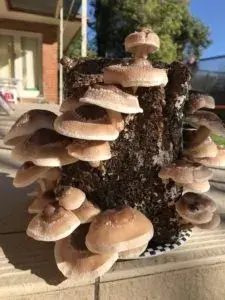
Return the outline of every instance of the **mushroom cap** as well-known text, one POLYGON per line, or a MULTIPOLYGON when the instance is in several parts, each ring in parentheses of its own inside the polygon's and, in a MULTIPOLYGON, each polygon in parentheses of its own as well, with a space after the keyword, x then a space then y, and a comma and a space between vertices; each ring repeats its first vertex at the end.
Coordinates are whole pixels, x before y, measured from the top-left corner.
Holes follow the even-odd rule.
POLYGON ((207 179, 206 181, 199 183, 195 182, 188 184, 183 185, 183 194, 188 192, 199 193, 204 193, 208 191, 209 191, 210 187, 209 181, 207 179))
POLYGON ((200 163, 208 167, 217 168, 225 168, 225 148, 224 148, 217 146, 218 147, 218 151, 216 156, 214 157, 197 158, 195 160, 200 163))
POLYGON ((60 178, 61 174, 61 169, 58 167, 51 167, 53 168, 48 168, 48 170, 40 177, 42 178, 49 181, 56 181, 60 178))
POLYGON ((125 251, 120 252, 119 255, 119 259, 125 260, 128 259, 135 259, 139 257, 147 248, 148 247, 148 243, 145 244, 139 247, 136 247, 136 248, 125 251))
POLYGON ((54 121, 57 116, 57 115, 52 112, 47 110, 35 109, 27 112, 22 115, 13 125, 9 131, 6 135, 4 139, 4 143, 9 144, 11 140, 12 140, 19 137, 31 135, 32 134, 39 129, 44 128, 53 129, 54 121))
POLYGON ((126 207, 119 210, 114 209, 105 211, 94 218, 91 223, 89 231, 86 237, 86 246, 91 252, 98 253, 120 252, 144 245, 153 237, 153 226, 150 220, 137 210, 129 207, 126 207))
POLYGON ((92 104, 101 107, 119 112, 128 114, 139 113, 143 112, 142 108, 139 105, 138 98, 135 96, 124 92, 115 86, 109 85, 95 85, 94 87, 90 87, 83 97, 80 100, 80 102, 92 104))
POLYGON ((78 140, 74 140, 72 144, 70 144, 67 148, 69 155, 75 157, 80 160, 85 161, 98 161, 107 160, 111 158, 112 157, 110 149, 110 146, 108 142, 100 141, 90 141, 78 140))
POLYGON ((133 53, 137 52, 140 47, 143 48, 146 53, 153 53, 157 51, 160 47, 160 40, 157 34, 153 32, 150 28, 145 28, 140 31, 135 31, 135 32, 128 35, 125 39, 125 51, 133 53))
POLYGON ((72 163, 78 160, 71 156, 70 157, 65 147, 72 141, 70 139, 65 137, 54 131, 49 129, 38 129, 33 135, 29 137, 22 143, 16 145, 12 151, 12 155, 14 159, 21 161, 25 161, 29 159, 31 161, 36 165, 41 166, 56 167, 72 163))
POLYGON ((196 130, 197 129, 189 129, 184 131, 184 138, 185 144, 186 144, 188 148, 196 147, 200 145, 209 138, 210 132, 210 131, 207 127, 201 126, 196 130))
POLYGON ((198 225, 199 228, 204 229, 213 229, 217 228, 220 224, 221 222, 221 218, 219 213, 214 213, 211 221, 210 222, 198 225))
POLYGON ((56 119, 54 124, 55 130, 63 135, 75 138, 87 140, 115 140, 119 136, 119 132, 114 122, 111 118, 106 110, 102 108, 93 105, 87 104, 81 104, 73 111, 68 111, 64 113, 56 119))
POLYGON ((175 205, 178 213, 182 218, 188 221, 193 224, 201 224, 205 223, 210 222, 216 209, 216 204, 207 196, 203 194, 189 193, 184 194, 176 203, 175 205))
POLYGON ((26 162, 20 166, 13 181, 13 185, 18 188, 23 187, 25 187, 32 184, 45 174, 48 170, 50 168, 44 167, 40 167, 35 165, 30 161, 28 161, 26 162))
POLYGON ((159 177, 162 179, 173 179, 175 182, 183 184, 197 183, 201 183, 206 181, 210 179, 213 175, 212 171, 206 167, 198 163, 194 163, 186 161, 178 161, 170 165, 162 168, 159 173, 159 177))
POLYGON ((4 143, 5 145, 15 147, 17 144, 22 143, 26 140, 29 135, 23 135, 25 136, 21 136, 10 139, 6 142, 4 140, 4 143))
POLYGON ((86 200, 85 200, 81 206, 75 210, 73 211, 83 225, 85 223, 90 223, 96 215, 97 216, 101 212, 100 208, 99 208, 90 201, 86 200))
POLYGON ((53 190, 48 190, 48 191, 41 193, 38 196, 37 194, 37 198, 35 198, 29 206, 28 208, 28 212, 31 214, 35 214, 42 213, 46 205, 47 205, 54 202, 55 200, 55 194, 53 190))
POLYGON ((87 87, 83 86, 85 87, 79 87, 75 89, 73 94, 73 98, 67 99, 63 101, 60 107, 60 112, 65 112, 71 110, 73 110, 72 111, 76 109, 78 103, 80 98, 83 97, 83 96, 87 90, 87 87))
POLYGON ((188 107, 188 113, 192 113, 191 114, 198 110, 202 108, 215 109, 215 102, 214 98, 208 95, 196 94, 197 95, 193 95, 192 99, 190 99, 188 107))
POLYGON ((98 254, 92 253, 86 248, 85 243, 85 237, 88 230, 88 225, 82 225, 69 236, 61 240, 56 242, 54 252, 57 266, 62 273, 65 277, 69 277, 80 280, 93 280, 107 272, 112 266, 118 258, 118 253, 102 254, 98 254))
POLYGON ((85 193, 81 190, 77 188, 70 186, 64 186, 63 190, 61 194, 58 198, 59 204, 67 210, 74 210, 78 208, 82 205, 86 198, 86 197, 85 193))
POLYGON ((218 148, 216 144, 214 143, 210 137, 209 136, 206 140, 199 145, 194 147, 189 147, 185 149, 184 150, 184 154, 193 158, 195 158, 216 157, 216 156, 218 152, 218 148))
POLYGON ((71 99, 67 99, 63 101, 60 107, 60 112, 64 113, 64 112, 68 111, 72 111, 76 109, 77 105, 78 102, 75 100, 71 99))
POLYGON ((200 110, 198 111, 197 111, 191 115, 189 115, 185 118, 185 122, 191 125, 196 128, 198 128, 201 126, 207 127, 213 134, 225 137, 225 128, 223 123, 221 119, 214 113, 208 111, 200 110))
POLYGON ((65 209, 52 204, 48 204, 44 209, 43 212, 36 215, 30 222, 26 231, 28 236, 36 240, 44 241, 48 242, 62 239, 71 234, 80 224, 79 219, 75 216, 73 212, 65 210, 65 209))
POLYGON ((115 65, 109 66, 104 68, 104 72, 103 75, 105 84, 119 84, 125 87, 145 87, 160 86, 160 85, 164 86, 167 84, 168 80, 166 71, 163 69, 158 69, 148 65, 136 64, 126 66, 122 65, 115 65))

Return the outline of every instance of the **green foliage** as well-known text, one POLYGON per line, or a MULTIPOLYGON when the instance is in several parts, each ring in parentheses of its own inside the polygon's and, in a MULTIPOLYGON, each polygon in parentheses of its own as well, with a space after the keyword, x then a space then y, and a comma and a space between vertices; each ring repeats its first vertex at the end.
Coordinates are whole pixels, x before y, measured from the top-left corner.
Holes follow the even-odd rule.
POLYGON ((93 25, 97 33, 96 42, 99 56, 112 56, 123 57, 125 55, 123 44, 125 36, 130 33, 144 26, 149 26, 158 34, 161 40, 161 49, 150 58, 154 59, 162 59, 167 62, 170 62, 177 59, 184 59, 185 51, 189 54, 193 54, 198 58, 201 54, 202 49, 206 48, 210 44, 209 37, 209 31, 207 27, 191 15, 188 8, 187 1, 174 0, 101 0, 97 0, 92 3, 95 7, 96 11, 96 21, 93 25))
MULTIPOLYGON (((78 34, 73 40, 69 46, 66 52, 66 55, 70 57, 80 57, 81 55, 81 32, 78 33, 78 34)), ((94 51, 90 49, 88 49, 87 54, 88 57, 96 57, 97 55, 98 54, 94 51)))

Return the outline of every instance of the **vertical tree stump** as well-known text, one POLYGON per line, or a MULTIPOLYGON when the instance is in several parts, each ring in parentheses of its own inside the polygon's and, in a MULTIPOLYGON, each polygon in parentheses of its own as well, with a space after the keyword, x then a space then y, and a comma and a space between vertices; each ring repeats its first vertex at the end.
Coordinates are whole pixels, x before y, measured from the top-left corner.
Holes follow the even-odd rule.
MULTIPOLYGON (((103 210, 128 205, 137 208, 150 218, 154 226, 155 234, 151 243, 158 244, 171 242, 177 239, 179 232, 179 225, 178 216, 175 210, 174 202, 178 200, 181 195, 181 190, 176 187, 173 181, 163 181, 157 176, 161 167, 178 159, 182 149, 182 124, 184 103, 187 97, 190 74, 186 66, 180 63, 174 63, 170 65, 165 65, 161 63, 157 63, 153 66, 168 69, 168 75, 169 81, 166 87, 141 88, 137 90, 140 106, 144 109, 142 114, 130 115, 124 115, 125 127, 117 140, 110 143, 113 156, 110 160, 102 162, 99 168, 93 168, 87 163, 81 161, 75 164, 63 167, 63 176, 59 188, 63 185, 73 185, 83 190, 86 194, 88 199, 95 203, 103 210)), ((128 64, 129 59, 94 59, 88 60, 80 59, 78 60, 64 60, 65 74, 65 94, 67 98, 73 98, 78 92, 81 96, 89 86, 103 81, 102 71, 105 66, 119 63, 128 64)), ((130 88, 124 91, 132 92, 130 88)))

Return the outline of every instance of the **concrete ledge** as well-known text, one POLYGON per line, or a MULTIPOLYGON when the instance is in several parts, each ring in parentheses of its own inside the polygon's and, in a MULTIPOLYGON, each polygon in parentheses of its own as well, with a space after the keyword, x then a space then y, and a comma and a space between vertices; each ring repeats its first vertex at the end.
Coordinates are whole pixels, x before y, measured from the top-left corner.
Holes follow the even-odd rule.
MULTIPOLYGON (((197 289, 197 282, 203 288, 211 277, 214 278, 210 284, 210 289, 213 289, 213 284, 217 281, 223 280, 225 275, 225 228, 224 224, 220 229, 209 231, 195 230, 192 236, 188 242, 176 250, 164 255, 149 259, 145 259, 129 261, 121 261, 115 264, 111 271, 101 278, 99 283, 89 282, 76 282, 72 279, 65 279, 58 270, 55 264, 53 253, 53 243, 37 242, 27 237, 25 233, 9 234, 0 234, 0 298, 5 299, 10 296, 13 299, 38 299, 48 295, 49 299, 53 299, 54 295, 67 299, 76 299, 81 300, 85 299, 102 300, 115 298, 124 300, 129 299, 158 299, 163 300, 176 299, 180 300, 187 299, 216 299, 221 300, 225 298, 199 298, 199 290, 195 298, 191 288, 192 284, 197 289), (166 293, 166 287, 170 296, 163 298, 161 292, 162 291, 166 293), (189 286, 191 292, 189 295, 187 286, 189 286), (74 298, 72 295, 83 295, 74 298), (218 279, 215 273, 218 271, 218 279), (186 280, 189 284, 186 286, 186 280), (128 291, 125 297, 125 291, 128 291), (150 291, 154 288, 154 292, 150 291)), ((225 294, 225 287, 221 282, 220 292, 225 294)))

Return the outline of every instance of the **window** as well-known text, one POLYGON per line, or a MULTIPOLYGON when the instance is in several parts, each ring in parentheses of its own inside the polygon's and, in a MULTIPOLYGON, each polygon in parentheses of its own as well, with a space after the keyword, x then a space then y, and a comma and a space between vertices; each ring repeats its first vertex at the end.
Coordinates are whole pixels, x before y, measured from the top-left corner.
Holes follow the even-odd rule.
POLYGON ((24 32, 5 30, 0 30, 0 78, 14 78, 19 79, 19 97, 35 97, 39 96, 42 92, 41 77, 41 35, 39 34, 24 32))

